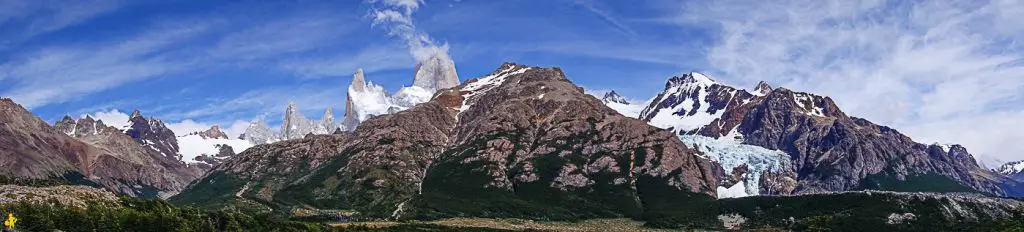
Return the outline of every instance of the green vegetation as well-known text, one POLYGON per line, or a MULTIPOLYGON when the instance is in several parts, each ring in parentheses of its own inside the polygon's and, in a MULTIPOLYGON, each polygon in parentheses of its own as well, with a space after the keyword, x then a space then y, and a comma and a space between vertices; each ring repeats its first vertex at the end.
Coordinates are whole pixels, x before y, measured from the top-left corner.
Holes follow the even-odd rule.
POLYGON ((123 197, 120 206, 104 206, 100 204, 92 204, 86 209, 77 209, 57 204, 46 205, 19 203, 0 205, 0 212, 13 214, 18 217, 17 230, 22 231, 186 231, 326 231, 330 229, 324 225, 289 221, 267 214, 249 215, 224 211, 211 212, 202 210, 193 206, 177 207, 161 200, 142 200, 123 197))
POLYGON ((899 180, 892 176, 883 173, 868 175, 861 183, 859 189, 867 189, 891 191, 904 192, 977 192, 973 188, 963 185, 948 177, 933 173, 929 173, 906 177, 906 180, 899 180))
POLYGON ((722 228, 722 224, 717 217, 721 215, 737 214, 746 218, 743 229, 776 229, 802 231, 999 231, 1017 228, 1024 223, 1024 211, 1019 210, 1010 218, 985 218, 978 210, 989 206, 960 201, 959 206, 979 215, 977 219, 951 218, 943 215, 944 205, 949 205, 948 199, 941 200, 928 198, 909 199, 888 194, 842 193, 840 194, 796 196, 787 197, 766 196, 716 200, 691 198, 689 207, 653 209, 644 218, 648 226, 659 228, 685 228, 689 229, 710 228, 722 228), (903 223, 887 224, 887 218, 894 213, 914 213, 914 218, 903 223))
POLYGON ((14 185, 38 187, 43 187, 63 185, 69 185, 73 184, 78 185, 83 185, 101 188, 102 186, 94 182, 90 181, 81 174, 77 172, 68 172, 59 176, 54 176, 50 178, 37 179, 27 178, 21 178, 0 174, 0 185, 14 185))

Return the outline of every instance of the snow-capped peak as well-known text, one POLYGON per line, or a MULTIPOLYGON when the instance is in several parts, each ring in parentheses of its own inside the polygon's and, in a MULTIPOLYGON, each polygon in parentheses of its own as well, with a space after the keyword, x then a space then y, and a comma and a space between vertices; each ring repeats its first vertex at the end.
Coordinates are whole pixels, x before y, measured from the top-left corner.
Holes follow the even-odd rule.
POLYGON ((1008 163, 1001 166, 997 169, 995 171, 1004 175, 1010 176, 1013 175, 1024 173, 1024 160, 1020 161, 1017 161, 1008 163))
POLYGON ((756 86, 754 90, 754 91, 750 93, 756 96, 765 96, 774 89, 764 81, 760 81, 756 86))
POLYGON ((602 101, 606 103, 630 104, 628 100, 624 97, 620 95, 616 92, 614 90, 608 92, 602 97, 602 101))
POLYGON ((724 112, 724 107, 715 107, 713 103, 722 103, 713 101, 712 96, 724 94, 728 96, 723 103, 727 103, 736 95, 736 88, 713 88, 717 83, 703 74, 692 72, 679 77, 673 77, 668 80, 665 91, 658 95, 652 103, 640 113, 639 118, 646 120, 652 125, 665 129, 672 128, 675 132, 680 133, 697 129, 720 118, 724 112))

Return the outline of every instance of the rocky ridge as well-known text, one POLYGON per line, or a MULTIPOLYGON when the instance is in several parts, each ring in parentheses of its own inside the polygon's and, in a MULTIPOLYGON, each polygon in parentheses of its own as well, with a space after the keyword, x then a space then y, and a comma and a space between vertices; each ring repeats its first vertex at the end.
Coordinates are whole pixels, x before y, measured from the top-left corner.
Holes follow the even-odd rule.
MULTIPOLYGON (((491 74, 439 92, 429 101, 406 110, 367 119, 351 134, 325 135, 256 146, 226 161, 172 201, 182 203, 196 203, 213 208, 238 207, 286 210, 301 207, 357 210, 365 217, 382 218, 418 217, 456 213, 483 215, 502 204, 514 204, 501 209, 505 215, 525 215, 527 209, 539 207, 568 210, 574 214, 596 216, 633 215, 640 213, 648 201, 671 200, 653 192, 671 192, 712 195, 723 172, 721 168, 684 145, 672 133, 652 127, 641 121, 620 115, 570 82, 558 68, 540 68, 507 63, 491 74), (463 209, 449 208, 463 204, 485 208, 463 209)), ((535 214, 564 214, 546 210, 535 214)))
POLYGON ((62 179, 74 184, 84 184, 100 186, 121 194, 140 197, 169 197, 184 188, 187 183, 198 177, 201 171, 187 166, 176 159, 160 153, 155 149, 140 144, 120 130, 106 125, 101 121, 88 116, 77 120, 65 117, 51 126, 9 99, 0 99, 0 146, 0 160, 0 170, 4 170, 3 175, 16 179, 62 179))
MULTIPOLYGON (((840 110, 830 98, 781 88, 772 88, 762 81, 752 92, 719 83, 700 73, 688 73, 668 80, 664 90, 640 113, 639 118, 659 127, 672 130, 680 135, 697 135, 735 140, 741 143, 782 151, 789 155, 799 179, 795 192, 824 192, 893 187, 876 185, 881 182, 948 182, 982 192, 1000 195, 1005 193, 996 184, 984 177, 986 171, 980 168, 966 149, 959 145, 945 146, 920 144, 891 128, 874 124, 867 120, 848 116, 840 110)), ((957 188, 953 186, 943 191, 957 188)))

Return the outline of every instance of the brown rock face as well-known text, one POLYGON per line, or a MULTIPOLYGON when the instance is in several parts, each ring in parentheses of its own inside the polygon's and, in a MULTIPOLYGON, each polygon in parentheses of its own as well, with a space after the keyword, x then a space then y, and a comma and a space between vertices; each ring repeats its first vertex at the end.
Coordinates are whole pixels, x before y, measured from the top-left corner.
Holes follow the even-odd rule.
MULTIPOLYGON (((463 213, 471 215, 486 215, 488 210, 481 208, 456 210, 442 205, 475 202, 486 209, 510 202, 528 205, 550 205, 555 208, 574 210, 583 205, 596 206, 581 211, 578 215, 600 216, 631 215, 642 211, 647 197, 641 192, 654 189, 715 195, 715 184, 724 173, 719 166, 700 157, 669 132, 652 127, 641 121, 620 115, 570 82, 558 68, 543 68, 506 64, 493 73, 436 94, 434 100, 397 113, 375 117, 363 122, 351 136, 337 136, 322 143, 337 150, 329 155, 317 152, 315 156, 297 144, 291 149, 268 149, 264 146, 254 147, 224 163, 175 199, 183 203, 199 202, 199 193, 215 191, 229 199, 237 192, 242 199, 252 199, 287 206, 301 205, 318 208, 359 210, 365 217, 398 218, 408 215, 463 213), (288 173, 292 177, 267 181, 249 177, 267 173, 288 173), (216 190, 224 187, 206 183, 222 183, 228 180, 242 180, 233 188, 216 190), (258 157, 288 157, 302 162, 276 161, 258 157)), ((286 146, 283 142, 270 145, 286 146)))
MULTIPOLYGON (((69 137, 61 133, 33 115, 21 106, 8 99, 0 99, 0 174, 17 178, 38 179, 58 178, 67 173, 77 173, 87 169, 88 164, 94 161, 98 155, 99 151, 93 147, 69 137)), ((80 173, 86 175, 89 173, 80 173)))
POLYGON ((83 170, 90 174, 90 179, 115 192, 138 197, 155 197, 166 198, 179 192, 190 182, 200 176, 203 170, 195 167, 190 167, 179 161, 176 156, 172 157, 159 153, 158 149, 146 144, 140 144, 134 139, 118 129, 106 125, 101 121, 96 121, 88 116, 76 121, 68 117, 55 123, 54 127, 72 137, 88 144, 100 150, 98 158, 83 170))
POLYGON ((180 191, 200 174, 200 170, 190 168, 179 162, 142 146, 126 135, 117 130, 89 117, 75 121, 69 117, 57 122, 56 126, 50 126, 20 106, 7 99, 2 99, 0 103, 0 167, 1 173, 15 178, 34 179, 64 178, 74 183, 90 182, 99 184, 112 191, 131 196, 144 197, 168 197, 180 191))
POLYGON ((155 118, 149 118, 142 116, 138 110, 134 110, 129 120, 130 124, 125 133, 137 142, 164 155, 171 158, 180 159, 178 155, 179 148, 175 134, 160 120, 155 118))

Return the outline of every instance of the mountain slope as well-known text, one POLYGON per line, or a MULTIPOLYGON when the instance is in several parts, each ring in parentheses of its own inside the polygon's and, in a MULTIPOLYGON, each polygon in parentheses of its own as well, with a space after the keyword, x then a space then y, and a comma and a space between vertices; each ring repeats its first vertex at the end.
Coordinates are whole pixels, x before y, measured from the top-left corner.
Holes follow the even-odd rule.
POLYGON ((99 150, 75 139, 68 137, 33 115, 21 106, 6 98, 1 98, 0 103, 0 174, 17 178, 32 179, 62 178, 65 174, 87 175, 80 170, 87 170, 88 164, 94 162, 98 155, 99 150))
POLYGON ((525 216, 580 217, 635 215, 654 202, 669 201, 686 194, 713 195, 722 169, 684 145, 673 134, 647 125, 641 121, 620 115, 570 82, 558 68, 543 68, 505 64, 495 72, 440 92, 430 101, 396 113, 371 118, 361 124, 350 137, 335 135, 321 145, 330 148, 322 152, 304 152, 299 144, 294 150, 264 148, 306 142, 313 138, 258 146, 226 162, 205 177, 174 200, 179 203, 195 203, 214 208, 224 207, 224 202, 247 202, 265 207, 290 209, 299 208, 356 210, 366 217, 382 218, 431 217, 456 214, 525 216), (287 176, 270 181, 248 177, 269 170, 287 170, 287 176), (243 157, 285 157, 289 160, 314 160, 295 163, 268 161, 243 157), (216 201, 204 200, 199 196, 219 196, 216 201))
MULTIPOLYGON (((60 121, 56 122, 54 126, 77 140, 84 142, 100 150, 99 157, 83 169, 89 175, 89 179, 113 191, 131 196, 144 197, 155 197, 166 198, 179 192, 190 182, 198 177, 204 170, 186 165, 177 159, 177 153, 173 157, 164 154, 152 145, 161 143, 152 143, 142 144, 125 133, 98 120, 93 120, 89 115, 76 121, 67 116, 60 121)), ((155 128, 167 128, 153 119, 155 128)), ((177 148, 177 139, 173 145, 177 148)), ((148 139, 153 141, 158 139, 148 139)))
POLYGON ((177 160, 140 144, 132 138, 118 130, 90 117, 86 117, 76 121, 69 117, 57 122, 55 126, 50 126, 20 106, 8 99, 0 99, 0 160, 0 169, 2 174, 17 179, 64 179, 72 183, 102 186, 112 191, 130 196, 145 197, 168 197, 183 189, 188 182, 198 177, 200 170, 190 168, 177 160))
POLYGON ((694 134, 717 138, 735 139, 743 143, 785 152, 789 155, 799 179, 799 184, 795 191, 805 193, 867 189, 918 191, 978 191, 999 195, 1004 193, 996 184, 983 177, 985 171, 978 166, 971 155, 960 145, 946 146, 920 144, 891 128, 877 125, 866 120, 848 116, 840 110, 830 98, 781 88, 773 89, 763 82, 752 92, 721 84, 699 73, 691 73, 669 79, 664 91, 641 113, 640 118, 656 126, 671 129, 679 134, 694 134))

